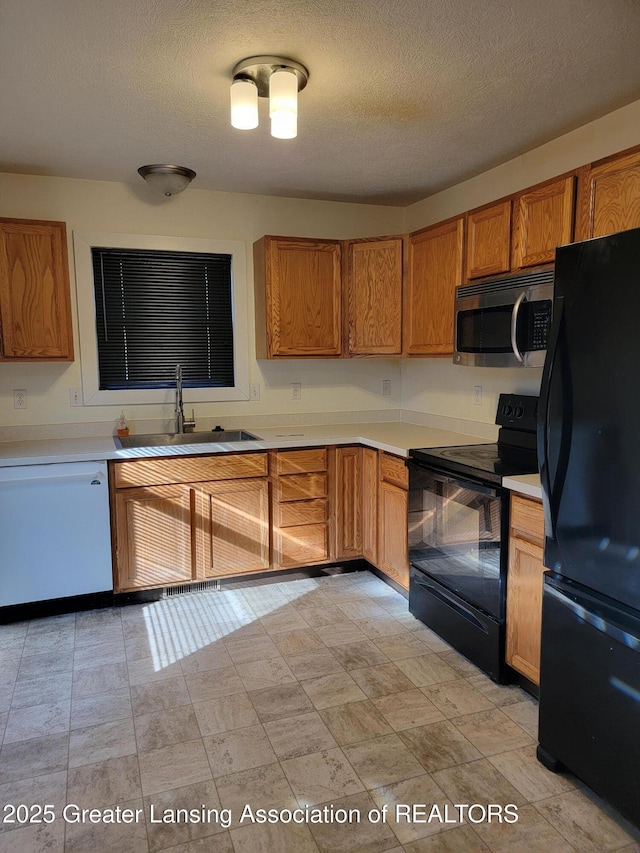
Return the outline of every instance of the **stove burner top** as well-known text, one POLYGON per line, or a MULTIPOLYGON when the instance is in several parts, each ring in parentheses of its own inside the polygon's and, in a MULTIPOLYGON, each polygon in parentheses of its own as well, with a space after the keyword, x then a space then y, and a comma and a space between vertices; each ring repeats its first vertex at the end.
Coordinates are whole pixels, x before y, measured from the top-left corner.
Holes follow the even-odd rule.
POLYGON ((448 473, 460 474, 485 480, 492 483, 500 484, 503 477, 537 472, 536 451, 519 448, 506 448, 497 444, 487 444, 485 445, 470 445, 450 447, 430 448, 411 450, 409 455, 424 464, 436 467, 448 473))
POLYGON ((497 445, 480 445, 478 446, 467 446, 448 448, 441 451, 441 457, 464 460, 490 460, 494 461, 498 456, 497 445))

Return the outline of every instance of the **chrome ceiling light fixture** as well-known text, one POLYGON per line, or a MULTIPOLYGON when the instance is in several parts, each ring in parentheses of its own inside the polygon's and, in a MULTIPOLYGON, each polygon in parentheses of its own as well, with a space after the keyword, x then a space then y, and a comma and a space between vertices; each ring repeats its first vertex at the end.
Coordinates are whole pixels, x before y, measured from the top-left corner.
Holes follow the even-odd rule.
POLYGON ((196 172, 186 167, 166 164, 154 164, 142 166, 138 168, 138 172, 145 181, 151 186, 153 190, 167 197, 171 197, 182 192, 196 176, 196 172))
POLYGON ((252 129, 258 126, 258 97, 269 98, 269 111, 271 122, 271 135, 277 138, 286 139, 295 138, 297 134, 298 92, 306 87, 310 73, 303 65, 285 57, 262 55, 247 58, 238 63, 233 69, 231 89, 231 123, 233 127, 241 130, 252 129))

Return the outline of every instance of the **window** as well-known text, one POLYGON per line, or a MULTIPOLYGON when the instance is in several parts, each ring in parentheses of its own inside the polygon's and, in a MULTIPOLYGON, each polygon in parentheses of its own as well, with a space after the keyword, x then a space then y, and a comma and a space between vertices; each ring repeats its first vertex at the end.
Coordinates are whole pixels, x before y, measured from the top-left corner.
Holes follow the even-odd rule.
POLYGON ((159 388, 173 385, 176 364, 182 364, 184 387, 234 386, 232 305, 231 298, 231 255, 223 254, 130 250, 93 247, 92 252, 99 376, 99 389, 104 390, 131 388, 159 388))
POLYGON ((131 235, 74 232, 84 403, 92 405, 171 402, 176 363, 183 366, 184 387, 190 389, 188 402, 248 399, 247 317, 244 243, 187 238, 167 238, 131 235))

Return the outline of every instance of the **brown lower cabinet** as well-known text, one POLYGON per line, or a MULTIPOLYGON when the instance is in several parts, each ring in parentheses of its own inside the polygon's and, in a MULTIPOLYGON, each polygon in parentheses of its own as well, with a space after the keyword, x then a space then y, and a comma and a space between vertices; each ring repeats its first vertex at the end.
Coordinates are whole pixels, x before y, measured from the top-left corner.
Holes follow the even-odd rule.
POLYGON ((407 523, 408 499, 408 472, 404 459, 381 451, 379 458, 378 525, 377 568, 405 589, 409 588, 409 573, 407 523))
POLYGON ((273 546, 272 565, 274 569, 282 569, 320 564, 331 560, 331 515, 329 509, 330 481, 333 477, 330 470, 331 448, 318 447, 303 449, 271 452, 271 466, 273 486, 273 546))
POLYGON ((541 501, 511 494, 511 511, 507 589, 506 638, 506 662, 534 684, 539 685, 541 622, 544 566, 543 561, 544 523, 541 501))
POLYGON ((160 458, 110 463, 114 543, 114 590, 120 592, 269 570, 269 487, 266 452, 202 457, 160 458))
POLYGON ((320 564, 364 558, 406 590, 409 580, 407 541, 407 471, 404 458, 356 445, 208 456, 141 459, 110 463, 114 541, 115 591, 120 592, 320 564))

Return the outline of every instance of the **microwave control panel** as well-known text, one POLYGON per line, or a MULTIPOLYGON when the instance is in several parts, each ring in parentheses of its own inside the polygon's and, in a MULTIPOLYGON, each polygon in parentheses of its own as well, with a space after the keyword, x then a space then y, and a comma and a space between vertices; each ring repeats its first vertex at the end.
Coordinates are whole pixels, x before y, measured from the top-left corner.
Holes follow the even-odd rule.
POLYGON ((543 300, 534 302, 528 304, 529 312, 528 323, 529 329, 527 350, 531 351, 544 350, 547 348, 547 342, 548 332, 551 324, 552 304, 552 300, 543 300))

